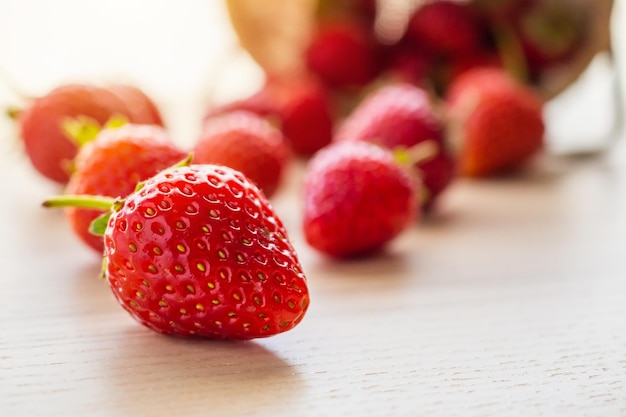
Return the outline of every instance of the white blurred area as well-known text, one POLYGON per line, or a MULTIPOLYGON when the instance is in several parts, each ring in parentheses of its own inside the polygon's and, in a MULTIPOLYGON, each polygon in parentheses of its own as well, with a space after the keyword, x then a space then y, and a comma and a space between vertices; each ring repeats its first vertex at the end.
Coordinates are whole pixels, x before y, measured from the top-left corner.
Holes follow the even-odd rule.
MULTIPOLYGON (((230 24, 223 0, 0 0, 0 109, 20 103, 22 97, 40 95, 60 84, 68 82, 87 82, 100 84, 124 82, 136 85, 152 96, 162 110, 167 124, 175 139, 183 144, 191 143, 199 132, 202 116, 209 104, 243 96, 262 82, 262 72, 239 46, 230 24)), ((547 106, 549 150, 559 153, 594 150, 605 145, 614 127, 626 115, 613 113, 615 83, 612 79, 612 64, 600 56, 578 84, 547 106)), ((615 0, 613 26, 614 48, 618 57, 622 97, 626 78, 626 0, 615 0)), ((0 117, 0 134, 13 133, 7 119, 0 117)), ((278 20, 275 24, 289 24, 278 20)), ((258 0, 260 8, 264 0, 258 0)))
POLYGON ((127 82, 144 89, 162 109, 167 124, 176 140, 186 144, 192 142, 200 127, 202 115, 209 103, 222 101, 242 95, 260 83, 262 75, 254 63, 239 49, 222 0, 53 0, 0 0, 0 107, 19 104, 24 97, 40 95, 60 84, 68 82, 84 82, 100 84, 127 82))

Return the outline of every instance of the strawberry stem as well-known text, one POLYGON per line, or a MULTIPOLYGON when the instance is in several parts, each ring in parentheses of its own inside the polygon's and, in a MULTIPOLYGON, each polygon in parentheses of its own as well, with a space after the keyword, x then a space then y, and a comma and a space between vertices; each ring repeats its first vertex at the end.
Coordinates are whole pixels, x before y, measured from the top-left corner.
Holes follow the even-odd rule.
POLYGON ((397 147, 393 149, 394 157, 399 164, 410 166, 419 164, 429 160, 437 155, 439 146, 435 140, 426 140, 410 147, 397 147))
POLYGON ((76 207, 101 210, 106 211, 110 210, 118 200, 114 198, 101 196, 79 195, 63 195, 50 198, 42 203, 43 207, 49 208, 70 207, 76 207))

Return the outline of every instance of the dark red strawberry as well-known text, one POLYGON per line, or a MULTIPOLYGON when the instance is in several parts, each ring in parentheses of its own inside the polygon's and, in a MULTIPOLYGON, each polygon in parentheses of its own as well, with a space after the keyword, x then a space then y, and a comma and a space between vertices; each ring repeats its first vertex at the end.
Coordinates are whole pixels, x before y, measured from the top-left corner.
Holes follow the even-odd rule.
MULTIPOLYGON (((75 170, 65 190, 69 194, 83 194, 116 197, 124 197, 133 192, 137 183, 182 160, 186 154, 174 144, 166 131, 156 126, 129 124, 116 129, 105 129, 92 141, 81 148, 75 160, 75 170)), ((74 231, 88 246, 101 253, 104 247, 102 237, 89 233, 89 227, 92 221, 101 214, 101 211, 75 207, 68 207, 67 217, 74 231)))
POLYGON ((442 56, 452 56, 462 54, 481 47, 485 30, 480 21, 474 14, 471 8, 466 4, 448 0, 437 0, 420 5, 411 17, 406 34, 408 39, 442 56))
POLYGON ((195 163, 204 164, 208 163, 228 166, 243 173, 263 191, 267 197, 271 197, 278 188, 290 155, 289 147, 280 130, 271 125, 268 121, 253 113, 241 111, 235 111, 207 119, 202 133, 194 147, 193 151, 195 163))
POLYGON ((396 82, 402 82, 417 85, 427 85, 436 65, 436 59, 426 50, 415 45, 403 42, 401 45, 395 45, 390 48, 388 60, 385 69, 385 75, 396 82))
POLYGON ((234 110, 245 110, 266 117, 280 128, 296 154, 304 156, 308 156, 330 143, 332 139, 333 123, 333 111, 328 93, 320 83, 310 77, 298 76, 283 78, 270 78, 261 90, 247 98, 230 103, 220 107, 211 109, 205 119, 234 110))
POLYGON ((310 161, 305 173, 303 194, 304 200, 303 231, 307 242, 316 249, 331 256, 340 258, 370 254, 378 250, 409 227, 418 214, 418 204, 419 181, 411 172, 398 164, 390 150, 365 142, 344 142, 331 145, 317 152, 310 161))
POLYGON ((458 150, 459 166, 460 171, 463 175, 478 177, 491 176, 511 171, 517 168, 540 150, 542 146, 545 127, 542 114, 543 102, 539 95, 530 87, 518 83, 502 70, 494 69, 477 69, 466 73, 453 82, 448 93, 449 113, 453 142, 458 150))
POLYGON ((123 101, 116 95, 105 89, 93 86, 74 84, 59 87, 36 99, 21 113, 18 120, 20 133, 25 145, 26 152, 34 168, 44 176, 59 183, 66 183, 69 178, 69 167, 76 154, 78 146, 64 131, 63 124, 66 120, 76 118, 80 116, 89 118, 101 125, 115 115, 121 115, 129 117, 129 112, 123 101))
POLYGON ((160 111, 152 99, 143 91, 136 86, 125 84, 120 84, 107 87, 107 89, 119 97, 127 106, 130 120, 136 124, 152 124, 160 126, 164 125, 160 111))
POLYGON ((326 21, 320 23, 310 43, 305 52, 305 61, 308 69, 319 77, 330 86, 341 87, 357 87, 364 86, 376 76, 379 69, 376 44, 371 30, 364 26, 347 19, 326 21))
MULTIPOLYGON (((309 295, 305 276, 282 223, 263 194, 240 173, 227 167, 208 165, 194 165, 167 169, 148 180, 122 202, 116 203, 104 231, 105 253, 105 276, 118 302, 137 321, 155 331, 179 336, 221 339, 247 339, 271 336, 290 330, 302 320, 309 305, 309 295)), ((48 200, 44 205, 57 206, 96 200, 92 198, 67 197, 48 200)), ((112 202, 99 199, 103 209, 112 202)))
POLYGON ((391 149, 400 148, 409 149, 428 141, 433 143, 434 154, 425 159, 418 158, 415 166, 421 173, 427 199, 422 202, 429 207, 454 178, 455 165, 444 138, 444 124, 438 115, 427 93, 419 87, 408 84, 391 84, 374 91, 364 99, 338 130, 336 137, 336 141, 366 141, 379 144, 391 149))

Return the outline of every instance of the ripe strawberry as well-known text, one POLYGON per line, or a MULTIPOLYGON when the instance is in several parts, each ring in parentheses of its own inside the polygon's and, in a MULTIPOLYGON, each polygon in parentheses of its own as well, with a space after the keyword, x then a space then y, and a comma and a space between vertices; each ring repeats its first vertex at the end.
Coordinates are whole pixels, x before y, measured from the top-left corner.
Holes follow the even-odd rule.
POLYGON ((462 174, 477 177, 490 176, 506 172, 516 168, 541 149, 545 127, 542 114, 543 101, 534 90, 515 81, 501 69, 477 69, 466 73, 452 83, 447 98, 454 142, 458 149, 459 167, 462 174))
POLYGON ((378 72, 377 51, 372 32, 365 27, 349 20, 344 19, 321 22, 305 52, 305 61, 308 69, 319 77, 327 84, 334 87, 357 87, 364 86, 374 78, 378 72))
POLYGON ((102 125, 114 115, 120 115, 129 116, 129 112, 124 102, 108 90, 93 86, 72 84, 59 87, 36 99, 21 113, 18 120, 20 133, 25 145, 26 152, 34 168, 47 178, 60 183, 66 183, 69 178, 69 171, 68 166, 76 154, 78 147, 64 132, 62 126, 66 119, 81 116, 87 117, 102 125))
MULTIPOLYGON (((185 153, 174 144, 166 131, 158 126, 129 124, 116 129, 103 129, 95 139, 82 147, 75 160, 75 170, 65 190, 66 194, 82 194, 115 197, 124 197, 133 192, 137 183, 150 177, 181 160, 185 157, 185 153)), ((89 233, 89 227, 93 220, 100 215, 101 211, 75 207, 67 207, 67 217, 74 231, 84 243, 101 254, 104 247, 102 237, 89 233)))
POLYGON ((277 124, 290 144, 293 151, 297 154, 304 156, 308 156, 330 143, 332 139, 333 121, 333 113, 331 107, 331 100, 326 91, 320 83, 309 77, 298 76, 291 78, 270 78, 260 91, 247 98, 227 104, 221 107, 210 110, 205 119, 230 111, 239 110, 248 111, 268 118, 277 124))
POLYGON ((205 123, 204 129, 193 150, 195 163, 226 165, 243 173, 264 192, 267 197, 271 197, 278 188, 286 165, 289 159, 290 153, 289 148, 280 130, 271 125, 268 121, 252 113, 241 111, 235 111, 221 116, 208 119, 205 123))
POLYGON ((119 97, 127 106, 130 120, 136 124, 152 124, 160 126, 164 126, 163 120, 159 110, 155 103, 147 94, 137 87, 126 84, 119 84, 107 87, 107 89, 119 97))
POLYGON ((391 149, 398 148, 412 148, 427 141, 433 142, 435 154, 430 158, 416 161, 416 168, 420 171, 426 194, 424 205, 432 206, 435 200, 454 178, 455 165, 444 138, 444 125, 438 116, 428 95, 424 90, 413 85, 400 83, 388 85, 370 93, 348 117, 336 134, 336 141, 366 141, 376 143, 391 149))
POLYGON ((412 15, 408 25, 406 35, 408 39, 442 56, 455 56, 480 47, 483 40, 484 29, 470 7, 466 4, 448 0, 438 0, 422 4, 412 15))
POLYGON ((343 142, 328 146, 314 155, 306 169, 304 181, 304 205, 303 228, 306 240, 314 248, 331 256, 341 258, 359 255, 366 255, 378 250, 408 227, 418 214, 418 203, 419 181, 406 169, 398 164, 390 150, 365 142, 343 142))
MULTIPOLYGON (((247 339, 271 336, 291 329, 301 321, 309 305, 309 297, 306 279, 283 225, 262 193, 240 173, 227 167, 211 165, 192 165, 167 169, 146 181, 122 202, 116 202, 104 231, 105 276, 118 302, 135 319, 152 330, 166 334, 224 339, 247 339)), ((79 198, 49 200, 43 205, 52 206, 76 204, 79 198)), ((102 208, 109 206, 111 201, 101 200, 102 208)))

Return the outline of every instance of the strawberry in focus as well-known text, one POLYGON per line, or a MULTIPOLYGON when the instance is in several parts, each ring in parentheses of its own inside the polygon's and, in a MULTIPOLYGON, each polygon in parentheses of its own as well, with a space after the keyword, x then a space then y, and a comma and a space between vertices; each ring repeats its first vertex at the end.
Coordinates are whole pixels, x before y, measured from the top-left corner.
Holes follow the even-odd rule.
POLYGON ((410 226, 418 214, 418 195, 420 184, 416 176, 397 162, 390 150, 367 142, 353 141, 333 144, 321 150, 312 157, 305 171, 303 195, 304 200, 303 230, 307 242, 314 248, 325 254, 338 258, 367 255, 381 249, 390 241, 410 226))
POLYGON ((207 119, 202 133, 193 150, 195 163, 226 165, 243 173, 263 191, 267 197, 271 197, 278 188, 291 152, 281 132, 265 119, 252 113, 241 111, 235 111, 207 119))
POLYGON ((538 152, 542 147, 545 128, 542 112, 543 102, 539 95, 530 87, 520 84, 503 71, 496 69, 475 69, 464 74, 453 82, 447 94, 449 116, 453 143, 458 151, 459 169, 462 174, 473 177, 483 177, 496 175, 508 172, 517 168, 538 152))
MULTIPOLYGON (((66 194, 81 194, 105 196, 122 198, 133 192, 137 184, 181 160, 186 156, 185 152, 175 145, 165 130, 158 126, 126 124, 118 129, 103 129, 94 140, 86 144, 79 150, 74 163, 75 169, 65 190, 66 194)), ((82 241, 101 254, 104 248, 102 237, 90 233, 89 228, 93 220, 100 215, 101 211, 75 207, 67 207, 67 217, 74 231, 82 241)))
MULTIPOLYGON (((122 201, 113 202, 110 218, 101 218, 93 227, 104 224, 104 244, 105 276, 118 302, 138 322, 157 332, 179 336, 221 339, 247 339, 271 336, 290 330, 302 320, 310 302, 306 279, 283 225, 262 193, 240 173, 227 167, 211 165, 192 165, 169 168, 142 183, 137 190, 122 201)), ((44 204, 50 207, 81 203, 80 196, 47 200, 44 204)), ((103 209, 111 205, 111 200, 99 199, 103 209)), ((98 202, 94 197, 82 199, 93 204, 98 202)))
POLYGON ((415 161, 415 167, 420 173, 424 188, 424 198, 423 205, 425 209, 432 207, 439 196, 452 181, 455 175, 455 162, 445 140, 444 124, 438 115, 429 96, 423 89, 410 84, 398 83, 382 87, 369 94, 346 119, 336 134, 336 141, 365 141, 378 144, 393 150, 399 148, 407 150, 430 141, 434 149, 433 154, 415 161))

